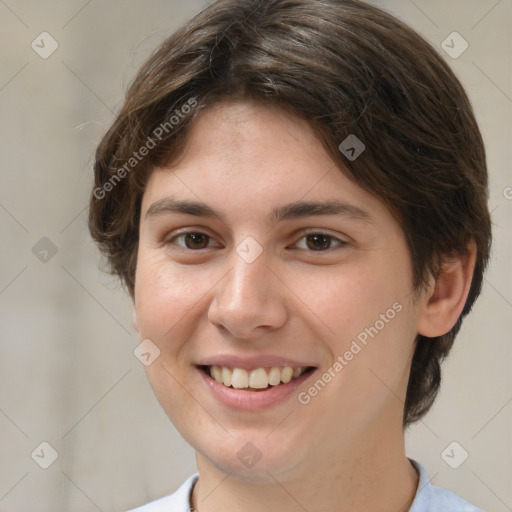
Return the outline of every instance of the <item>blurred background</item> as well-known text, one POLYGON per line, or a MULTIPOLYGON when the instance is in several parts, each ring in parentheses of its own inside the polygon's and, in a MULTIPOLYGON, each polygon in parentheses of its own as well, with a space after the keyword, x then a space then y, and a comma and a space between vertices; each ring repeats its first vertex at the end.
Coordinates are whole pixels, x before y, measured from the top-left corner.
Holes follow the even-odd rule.
MULTIPOLYGON (((0 0, 0 229, 2 244, 0 283, 0 512, 123 511, 174 491, 196 469, 194 452, 182 439, 158 405, 147 382, 143 366, 132 352, 140 342, 131 324, 131 302, 115 279, 101 272, 99 254, 87 232, 87 203, 92 184, 92 164, 95 147, 123 102, 123 94, 139 65, 168 34, 206 5, 206 0, 52 0, 0 0)), ((372 1, 405 21, 431 42, 448 61, 468 91, 486 142, 491 187, 489 201, 494 227, 493 257, 481 296, 462 329, 444 369, 442 391, 431 413, 407 432, 407 454, 425 465, 433 484, 449 488, 488 512, 512 511, 512 343, 512 175, 509 168, 512 160, 512 2, 505 0, 376 0, 372 1)))

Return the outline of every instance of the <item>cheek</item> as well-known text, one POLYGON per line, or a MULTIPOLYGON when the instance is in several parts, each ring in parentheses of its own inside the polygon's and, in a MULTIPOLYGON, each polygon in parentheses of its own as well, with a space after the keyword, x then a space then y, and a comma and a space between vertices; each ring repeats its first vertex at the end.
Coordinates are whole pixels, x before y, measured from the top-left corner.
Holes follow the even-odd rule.
POLYGON ((415 336, 415 310, 411 302, 409 269, 406 261, 395 258, 374 260, 371 265, 363 263, 333 272, 330 279, 325 281, 323 287, 317 284, 309 297, 312 302, 311 307, 330 328, 329 335, 323 340, 328 344, 333 358, 346 355, 347 370, 340 382, 347 378, 354 384, 354 394, 369 394, 374 387, 380 387, 378 376, 393 389, 397 388, 407 370, 415 336))
POLYGON ((408 289, 404 277, 388 272, 375 266, 351 265, 350 267, 334 269, 328 273, 314 275, 310 272, 297 285, 301 290, 298 294, 311 309, 330 328, 331 334, 342 340, 356 335, 361 331, 375 323, 379 317, 392 307, 395 302, 403 303, 408 289))
POLYGON ((145 368, 149 382, 158 400, 172 421, 180 430, 193 420, 189 415, 187 406, 188 394, 183 390, 188 388, 190 376, 186 370, 189 363, 189 348, 186 342, 194 337, 195 321, 193 310, 202 294, 195 284, 190 282, 190 274, 165 261, 157 254, 145 253, 138 260, 135 291, 135 303, 138 319, 141 339, 150 339, 160 350, 160 354, 153 363, 145 368))
POLYGON ((162 340, 171 333, 183 318, 192 310, 198 299, 198 292, 194 283, 186 271, 179 270, 168 262, 163 261, 158 255, 144 254, 139 259, 137 267, 135 291, 135 303, 141 336, 157 340, 162 340))

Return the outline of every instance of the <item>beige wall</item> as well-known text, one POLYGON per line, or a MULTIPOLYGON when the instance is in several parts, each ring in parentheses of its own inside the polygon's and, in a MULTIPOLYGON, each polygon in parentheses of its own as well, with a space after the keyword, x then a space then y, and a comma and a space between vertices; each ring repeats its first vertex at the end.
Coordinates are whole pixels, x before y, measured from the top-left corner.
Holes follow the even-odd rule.
MULTIPOLYGON (((174 429, 152 395, 143 368, 132 352, 139 341, 131 326, 131 305, 112 278, 98 271, 98 253, 89 238, 86 225, 86 207, 92 179, 91 165, 94 148, 122 101, 122 93, 137 66, 166 35, 206 3, 200 0, 52 1, 8 0, 0 3, 0 163, 0 229, 2 244, 0 275, 0 511, 120 511, 171 492, 196 469, 193 453, 174 429), (58 42, 58 49, 45 60, 30 47, 34 39, 42 52, 51 50, 51 40, 35 38, 45 30, 58 42), (37 465, 52 460, 49 447, 38 447, 44 440, 54 447, 59 456, 47 470, 37 465)), ((484 509, 500 512, 512 510, 512 379, 511 375, 512 283, 512 199, 511 150, 512 88, 512 4, 507 0, 382 0, 375 2, 401 17, 437 46, 454 30, 468 41, 469 49, 456 60, 444 54, 468 90, 486 140, 491 181, 490 203, 495 231, 494 254, 482 295, 471 317, 466 321, 450 359, 445 363, 443 391, 430 414, 407 433, 408 454, 425 465, 435 484, 448 487, 484 509), (470 455, 458 469, 453 469, 440 457, 444 449, 456 440, 470 455)))

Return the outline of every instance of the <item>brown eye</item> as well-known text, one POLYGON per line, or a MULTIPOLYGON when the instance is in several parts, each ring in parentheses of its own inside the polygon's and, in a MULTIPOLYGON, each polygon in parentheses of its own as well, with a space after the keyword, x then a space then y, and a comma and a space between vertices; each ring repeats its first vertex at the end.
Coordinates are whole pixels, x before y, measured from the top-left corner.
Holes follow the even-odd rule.
POLYGON ((201 249, 208 247, 208 241, 212 239, 207 235, 203 233, 197 232, 187 232, 178 235, 174 237, 167 242, 167 245, 174 245, 176 240, 180 239, 184 239, 184 245, 180 244, 175 244, 186 249, 194 250, 201 249))
POLYGON ((330 249, 333 241, 335 241, 339 247, 347 244, 348 243, 330 235, 322 233, 310 233, 301 238, 301 240, 305 239, 306 243, 304 248, 311 251, 320 252, 324 252, 330 249))

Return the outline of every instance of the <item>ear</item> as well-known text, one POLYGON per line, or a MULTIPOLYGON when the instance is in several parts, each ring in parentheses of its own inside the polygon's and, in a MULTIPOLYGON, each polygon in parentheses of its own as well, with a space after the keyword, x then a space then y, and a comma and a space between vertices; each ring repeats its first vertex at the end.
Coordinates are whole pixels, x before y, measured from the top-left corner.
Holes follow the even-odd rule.
POLYGON ((418 334, 428 337, 437 337, 445 334, 454 326, 464 307, 471 285, 476 257, 476 245, 472 239, 467 248, 466 253, 447 260, 443 263, 437 278, 432 280, 428 291, 422 300, 423 304, 418 321, 418 334))
POLYGON ((133 326, 137 332, 139 331, 138 322, 137 314, 135 308, 133 310, 132 322, 133 326))

